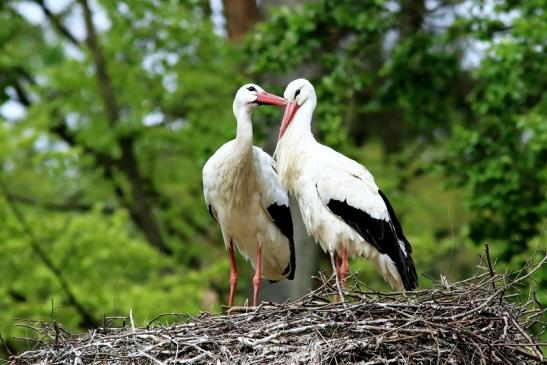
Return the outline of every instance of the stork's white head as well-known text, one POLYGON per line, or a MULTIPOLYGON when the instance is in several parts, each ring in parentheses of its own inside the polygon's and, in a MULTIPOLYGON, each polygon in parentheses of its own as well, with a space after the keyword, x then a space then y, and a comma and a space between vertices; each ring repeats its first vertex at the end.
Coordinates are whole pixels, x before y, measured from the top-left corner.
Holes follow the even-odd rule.
POLYGON ((251 84, 246 84, 239 88, 235 96, 233 104, 233 110, 236 115, 238 110, 242 109, 249 111, 253 108, 259 105, 273 105, 284 106, 288 103, 286 100, 278 96, 266 92, 258 85, 250 83, 251 84))
POLYGON ((281 125, 278 139, 280 140, 292 121, 298 109, 304 105, 309 106, 309 109, 313 112, 317 104, 317 100, 315 90, 312 84, 308 80, 301 78, 302 79, 297 79, 289 83, 285 90, 284 95, 288 102, 281 125))

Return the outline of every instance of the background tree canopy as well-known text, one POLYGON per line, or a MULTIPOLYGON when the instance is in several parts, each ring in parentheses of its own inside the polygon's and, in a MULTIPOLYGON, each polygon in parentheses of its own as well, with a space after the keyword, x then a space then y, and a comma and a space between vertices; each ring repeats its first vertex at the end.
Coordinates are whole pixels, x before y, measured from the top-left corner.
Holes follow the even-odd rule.
MULTIPOLYGON (((298 1, 282 7, 272 0, 223 1, 224 8, 204 0, 170 1, 6 0, 0 6, 0 332, 13 351, 21 350, 13 318, 58 319, 72 329, 83 329, 100 324, 104 316, 133 314, 141 323, 161 312, 217 310, 228 294, 228 261, 218 228, 209 217, 202 198, 200 170, 209 156, 236 133, 231 100, 240 83, 255 81, 279 95, 289 80, 303 76, 315 83, 319 101, 314 124, 318 139, 365 164, 391 198, 414 249, 418 272, 433 277, 463 278, 473 272, 483 242, 489 242, 499 270, 515 268, 546 250, 543 234, 547 211, 547 1, 442 0, 298 1)), ((313 285, 310 275, 326 263, 318 248, 300 229, 297 280, 275 286, 265 298, 295 297, 313 285)), ((272 151, 281 114, 275 108, 255 111, 255 143, 272 151)), ((363 280, 378 289, 386 287, 365 260, 357 260, 351 268, 359 270, 363 280)), ((547 303, 547 272, 543 268, 534 277, 540 302, 547 303)), ((249 266, 241 261, 240 302, 247 297, 250 280, 249 266)))

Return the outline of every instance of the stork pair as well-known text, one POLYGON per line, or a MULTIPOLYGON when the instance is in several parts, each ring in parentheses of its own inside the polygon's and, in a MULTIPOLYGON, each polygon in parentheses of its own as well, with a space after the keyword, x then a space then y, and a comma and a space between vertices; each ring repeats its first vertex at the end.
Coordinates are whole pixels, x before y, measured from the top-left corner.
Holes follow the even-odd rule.
POLYGON ((207 162, 203 169, 203 180, 205 200, 211 214, 221 227, 225 244, 229 252, 231 268, 229 306, 233 304, 238 275, 234 255, 234 245, 255 268, 253 305, 257 306, 261 278, 276 281, 286 278, 292 280, 295 274, 295 250, 291 215, 289 209, 288 192, 296 198, 307 230, 330 256, 339 290, 344 287, 349 266, 348 257, 364 256, 374 263, 385 280, 398 290, 413 290, 417 285, 417 276, 411 254, 411 247, 404 235, 391 205, 366 168, 332 149, 317 142, 311 131, 312 116, 317 102, 315 91, 311 83, 304 79, 296 79, 287 86, 283 98, 267 93, 256 84, 243 85, 236 94, 233 105, 233 111, 237 121, 237 133, 235 139, 223 145, 207 162), (262 104, 286 106, 275 152, 276 161, 261 149, 253 145, 251 109, 262 104))

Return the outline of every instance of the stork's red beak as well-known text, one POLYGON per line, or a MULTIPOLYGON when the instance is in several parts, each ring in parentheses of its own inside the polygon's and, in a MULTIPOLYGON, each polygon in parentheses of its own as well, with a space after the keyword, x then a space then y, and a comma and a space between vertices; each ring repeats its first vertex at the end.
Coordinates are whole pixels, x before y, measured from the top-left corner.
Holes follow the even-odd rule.
POLYGON ((282 138, 288 127, 292 121, 296 113, 300 106, 295 102, 287 103, 284 114, 279 133, 278 140, 282 138))
POLYGON ((272 105, 283 106, 287 105, 287 100, 278 96, 266 92, 262 92, 257 94, 257 97, 256 102, 260 105, 272 105))

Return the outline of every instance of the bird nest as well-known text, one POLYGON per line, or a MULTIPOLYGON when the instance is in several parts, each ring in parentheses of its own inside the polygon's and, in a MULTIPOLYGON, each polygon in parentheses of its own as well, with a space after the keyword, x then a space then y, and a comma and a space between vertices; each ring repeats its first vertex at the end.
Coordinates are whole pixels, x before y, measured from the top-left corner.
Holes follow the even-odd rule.
POLYGON ((332 279, 319 275, 320 287, 297 301, 279 304, 263 303, 255 308, 233 308, 229 314, 204 313, 196 316, 165 314, 153 319, 146 328, 135 328, 131 314, 122 328, 102 328, 91 330, 86 336, 71 335, 57 323, 33 323, 45 341, 38 348, 11 358, 12 364, 200 364, 346 364, 350 363, 371 364, 425 363, 472 364, 521 364, 546 362, 539 340, 545 326, 542 317, 545 313, 533 295, 522 295, 525 280, 545 262, 545 258, 539 265, 509 276, 494 273, 489 262, 473 278, 450 284, 443 279, 432 288, 405 293, 384 293, 369 291, 353 277, 349 288, 344 294, 345 302, 332 302, 338 293, 332 279), (176 324, 159 324, 170 316, 176 316, 176 324))

